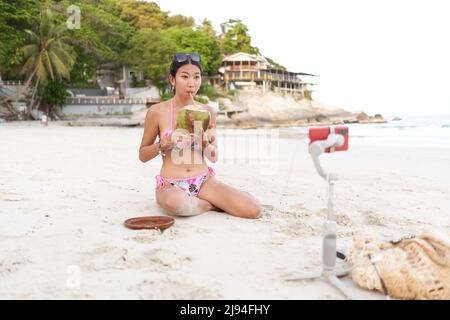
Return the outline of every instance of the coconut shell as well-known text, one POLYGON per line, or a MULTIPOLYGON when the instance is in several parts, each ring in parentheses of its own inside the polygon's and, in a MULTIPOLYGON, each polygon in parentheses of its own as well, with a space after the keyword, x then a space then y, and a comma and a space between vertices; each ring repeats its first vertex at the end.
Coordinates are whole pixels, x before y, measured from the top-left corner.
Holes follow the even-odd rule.
POLYGON ((184 129, 191 133, 199 134, 202 127, 205 132, 209 128, 211 117, 210 112, 206 109, 199 106, 190 105, 183 108, 179 111, 178 118, 178 128, 184 129), (195 128, 196 122, 199 122, 196 127, 195 128))

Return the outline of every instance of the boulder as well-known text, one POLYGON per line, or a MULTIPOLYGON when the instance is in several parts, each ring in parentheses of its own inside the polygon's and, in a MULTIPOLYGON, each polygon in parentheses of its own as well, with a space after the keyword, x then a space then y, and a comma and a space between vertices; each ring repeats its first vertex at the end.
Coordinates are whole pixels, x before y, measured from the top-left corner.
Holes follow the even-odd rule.
POLYGON ((356 115, 356 119, 359 121, 369 121, 370 119, 370 118, 365 112, 361 112, 356 115))

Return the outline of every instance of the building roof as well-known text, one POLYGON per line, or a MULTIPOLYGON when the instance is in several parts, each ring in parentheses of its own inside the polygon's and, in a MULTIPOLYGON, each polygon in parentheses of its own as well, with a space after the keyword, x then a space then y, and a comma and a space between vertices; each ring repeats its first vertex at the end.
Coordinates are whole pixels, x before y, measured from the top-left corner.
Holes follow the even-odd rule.
POLYGON ((266 69, 265 71, 272 73, 285 74, 286 74, 294 76, 298 75, 311 76, 318 76, 316 75, 307 73, 297 72, 286 71, 277 69, 266 69))
POLYGON ((259 61, 264 63, 269 64, 267 60, 262 56, 255 55, 243 52, 239 52, 231 55, 227 56, 222 60, 225 61, 259 61))
POLYGON ((275 73, 286 74, 294 76, 300 75, 303 76, 317 76, 317 75, 306 73, 301 72, 297 72, 285 71, 273 68, 273 66, 262 56, 255 55, 243 52, 238 52, 225 57, 222 62, 229 61, 257 61, 261 62, 266 65, 269 69, 262 69, 268 72, 275 73))

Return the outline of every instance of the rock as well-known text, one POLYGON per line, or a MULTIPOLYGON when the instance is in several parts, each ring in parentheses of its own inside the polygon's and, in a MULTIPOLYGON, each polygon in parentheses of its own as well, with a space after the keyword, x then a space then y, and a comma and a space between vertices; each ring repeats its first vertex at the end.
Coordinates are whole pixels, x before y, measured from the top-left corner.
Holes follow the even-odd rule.
POLYGON ((370 118, 365 112, 361 112, 356 115, 356 119, 359 121, 369 121, 370 119, 370 118))
POLYGON ((393 118, 392 121, 399 121, 403 120, 399 117, 397 116, 393 118))
POLYGON ((374 117, 374 118, 379 119, 384 119, 382 115, 380 114, 376 114, 374 117))
POLYGON ((315 120, 318 122, 328 122, 330 121, 328 117, 327 116, 323 114, 319 114, 319 115, 315 117, 315 120))

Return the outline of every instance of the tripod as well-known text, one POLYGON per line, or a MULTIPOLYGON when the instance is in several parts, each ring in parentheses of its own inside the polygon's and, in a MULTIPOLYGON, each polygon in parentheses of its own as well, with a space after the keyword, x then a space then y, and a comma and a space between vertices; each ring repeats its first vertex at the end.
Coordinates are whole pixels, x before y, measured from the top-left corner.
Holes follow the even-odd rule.
POLYGON ((326 180, 328 191, 328 206, 327 219, 323 225, 322 252, 322 270, 316 272, 312 274, 301 275, 297 275, 287 278, 286 281, 296 281, 307 280, 324 279, 339 290, 350 299, 357 299, 339 278, 348 275, 348 270, 335 270, 337 251, 336 247, 337 225, 333 204, 334 186, 337 180, 337 176, 331 173, 325 174, 319 161, 319 157, 328 147, 332 153, 335 147, 343 146, 344 142, 344 138, 341 134, 328 134, 328 139, 312 142, 309 147, 309 152, 313 160, 316 169, 320 176, 326 180))

